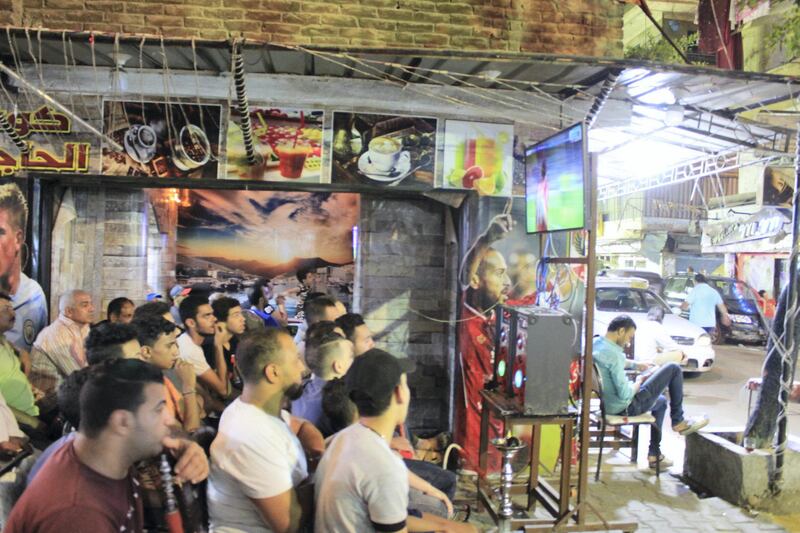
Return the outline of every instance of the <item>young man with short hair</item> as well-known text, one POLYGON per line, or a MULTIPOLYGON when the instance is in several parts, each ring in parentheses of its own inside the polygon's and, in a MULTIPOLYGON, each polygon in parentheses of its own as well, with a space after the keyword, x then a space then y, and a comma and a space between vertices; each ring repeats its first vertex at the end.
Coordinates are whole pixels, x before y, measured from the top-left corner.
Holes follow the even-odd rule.
POLYGON ((141 358, 162 370, 165 378, 164 382, 167 392, 167 407, 184 431, 191 432, 199 428, 201 424, 200 417, 200 409, 196 393, 196 377, 193 366, 186 361, 178 358, 179 351, 176 340, 176 329, 174 324, 162 316, 152 315, 139 318, 131 323, 135 330, 141 347, 141 358))
POLYGON ((681 367, 675 363, 665 364, 652 373, 642 373, 631 383, 625 375, 625 368, 646 371, 653 366, 648 363, 639 363, 626 359, 623 349, 631 342, 636 330, 636 325, 632 318, 626 315, 621 315, 614 318, 609 324, 606 334, 595 338, 593 344, 593 353, 594 361, 598 368, 603 385, 603 400, 607 414, 634 416, 650 412, 656 420, 651 436, 648 454, 648 461, 651 468, 656 468, 658 462, 664 468, 673 464, 660 453, 661 431, 668 401, 662 393, 668 388, 671 421, 673 430, 683 435, 694 433, 709 423, 707 418, 685 419, 683 415, 683 380, 681 367))
POLYGON ((365 323, 362 315, 355 313, 346 313, 336 319, 336 324, 341 327, 346 337, 354 344, 355 356, 359 356, 373 348, 375 344, 372 333, 365 323))
POLYGON ((119 297, 112 300, 107 307, 107 320, 112 323, 116 323, 129 324, 133 319, 135 307, 133 301, 125 297, 119 297))
POLYGON ((327 533, 377 531, 476 531, 471 526, 448 521, 425 513, 420 516, 409 516, 409 473, 401 458, 392 451, 389 445, 396 427, 405 422, 410 402, 410 391, 407 384, 407 374, 414 370, 414 363, 405 358, 397 358, 382 350, 372 349, 356 359, 344 378, 350 398, 354 402, 360 416, 359 421, 338 433, 329 444, 318 467, 315 479, 315 533, 327 533))
POLYGON ((120 531, 139 533, 144 529, 141 496, 132 474, 133 464, 161 453, 165 448, 180 456, 175 468, 176 478, 196 483, 206 478, 208 465, 202 450, 197 444, 169 437, 170 416, 165 408, 163 376, 157 368, 138 360, 112 359, 97 367, 81 390, 80 413, 80 429, 76 436, 53 454, 13 508, 4 529, 7 533, 59 533, 67 531, 115 532, 120 531))
POLYGON ((170 310, 170 306, 166 302, 158 301, 152 301, 141 305, 134 310, 133 320, 137 320, 143 317, 151 315, 161 316, 174 324, 176 323, 174 318, 170 310))
POLYGON ((221 417, 217 435, 211 447, 212 470, 208 485, 208 506, 212 530, 233 533, 295 532, 306 523, 312 511, 312 496, 308 476, 307 461, 301 444, 281 415, 281 406, 285 399, 296 399, 302 391, 302 379, 305 367, 290 336, 282 329, 270 328, 247 335, 239 345, 236 355, 237 366, 244 381, 243 393, 227 407, 221 417))
POLYGON ((199 381, 211 390, 223 398, 227 397, 230 391, 228 380, 228 368, 222 344, 225 335, 222 329, 217 327, 217 320, 207 297, 192 293, 183 300, 180 305, 180 315, 186 330, 178 339, 180 358, 192 364, 199 381), (207 363, 202 347, 204 337, 214 336, 214 351, 216 365, 214 369, 207 363))
POLYGON ((221 342, 226 362, 230 362, 232 356, 235 352, 240 336, 245 332, 246 326, 246 322, 240 302, 234 298, 226 297, 221 297, 212 303, 213 312, 218 326, 221 331, 221 342))
POLYGON ((96 365, 107 359, 121 358, 130 359, 141 359, 141 348, 136 331, 132 326, 126 324, 105 322, 91 328, 85 344, 88 365, 96 365))

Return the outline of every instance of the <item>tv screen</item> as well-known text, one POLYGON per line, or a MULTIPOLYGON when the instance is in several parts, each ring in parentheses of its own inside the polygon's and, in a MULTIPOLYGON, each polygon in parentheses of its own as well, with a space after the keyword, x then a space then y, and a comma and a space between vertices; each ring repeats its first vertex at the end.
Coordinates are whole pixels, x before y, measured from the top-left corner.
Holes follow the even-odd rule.
POLYGON ((586 140, 584 124, 578 123, 526 149, 526 228, 528 233, 533 233, 583 229, 585 225, 586 140))

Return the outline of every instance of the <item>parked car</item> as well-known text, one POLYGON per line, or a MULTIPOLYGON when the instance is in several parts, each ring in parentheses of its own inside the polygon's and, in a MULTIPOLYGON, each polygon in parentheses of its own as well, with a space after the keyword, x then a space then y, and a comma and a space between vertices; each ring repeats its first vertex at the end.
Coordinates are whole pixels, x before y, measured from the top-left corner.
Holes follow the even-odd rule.
MULTIPOLYGON (((728 340, 759 343, 765 343, 767 339, 767 326, 759 311, 754 290, 746 283, 732 278, 716 276, 706 276, 709 285, 715 288, 720 294, 726 307, 731 320, 731 327, 723 326, 720 321, 720 314, 717 310, 717 334, 712 337, 714 344, 720 344, 728 340)), ((663 295, 668 304, 673 308, 678 307, 683 303, 688 293, 696 285, 692 274, 680 274, 666 278, 663 295)), ((689 312, 684 310, 681 315, 688 318, 689 312)))
POLYGON ((664 284, 664 280, 658 273, 647 271, 631 269, 606 269, 599 272, 599 275, 605 277, 638 278, 648 281, 650 290, 651 290, 657 294, 661 294, 664 284))
MULTIPOLYGON (((617 316, 623 314, 629 315, 635 322, 646 321, 648 310, 655 305, 665 310, 663 324, 671 338, 679 345, 688 358, 688 362, 685 368, 686 372, 705 372, 711 369, 715 360, 715 354, 710 337, 702 328, 675 314, 661 297, 651 290, 646 280, 637 278, 620 278, 598 277, 596 281, 596 290, 594 328, 595 334, 602 334, 607 331, 608 324, 617 316)), ((636 340, 634 336, 634 358, 643 359, 654 354, 637 354, 636 340)))

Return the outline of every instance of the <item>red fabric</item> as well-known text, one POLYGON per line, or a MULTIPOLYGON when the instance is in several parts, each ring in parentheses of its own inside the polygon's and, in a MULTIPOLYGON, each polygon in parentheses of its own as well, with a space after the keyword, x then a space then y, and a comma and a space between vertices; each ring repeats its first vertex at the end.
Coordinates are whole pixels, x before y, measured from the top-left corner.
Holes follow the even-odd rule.
POLYGON ((720 68, 740 70, 743 66, 743 55, 741 33, 732 31, 729 20, 730 0, 700 0, 698 8, 699 34, 698 47, 701 52, 716 55, 716 66, 720 68))
MULTIPOLYGON (((456 405, 456 425, 455 440, 463 447, 465 460, 472 469, 477 470, 479 463, 480 422, 482 405, 480 392, 491 379, 493 374, 492 361, 493 340, 494 336, 493 331, 494 322, 492 318, 488 319, 464 303, 462 307, 462 314, 459 326, 459 347, 461 367, 462 390, 457 392, 456 405)), ((503 429, 501 421, 490 419, 490 439, 502 436, 503 429)), ((490 454, 488 468, 491 472, 500 468, 495 454, 490 454)))
POLYGON ((142 502, 131 474, 121 480, 114 480, 101 475, 81 463, 74 450, 74 441, 70 441, 52 455, 13 508, 3 533, 115 533, 120 531, 139 533, 143 532, 143 519, 142 502))

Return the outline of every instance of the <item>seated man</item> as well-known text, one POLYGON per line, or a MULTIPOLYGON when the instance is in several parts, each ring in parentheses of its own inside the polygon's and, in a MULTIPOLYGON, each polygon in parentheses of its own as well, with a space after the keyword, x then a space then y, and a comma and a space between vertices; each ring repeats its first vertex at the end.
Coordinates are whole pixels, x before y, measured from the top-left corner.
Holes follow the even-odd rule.
POLYGON ((228 367, 222 345, 223 333, 216 325, 217 321, 213 313, 213 309, 205 296, 192 293, 183 300, 180 305, 180 314, 186 330, 178 339, 179 353, 180 358, 192 364, 199 382, 218 395, 225 399, 229 394, 230 390, 228 379, 228 367), (213 370, 206 360, 202 346, 204 339, 208 336, 214 336, 215 367, 213 370))
POLYGON ((30 383, 21 366, 21 362, 13 346, 4 336, 13 326, 15 322, 15 313, 10 296, 6 293, 0 292, 0 393, 4 397, 8 407, 14 412, 24 414, 22 418, 39 416, 39 408, 36 404, 35 395, 30 383))
POLYGON ((327 424, 322 409, 322 389, 329 380, 343 377, 352 364, 354 356, 352 343, 335 333, 330 333, 319 339, 308 340, 306 347, 306 360, 313 373, 311 380, 305 385, 302 396, 291 403, 291 411, 292 415, 308 420, 324 434, 329 431, 326 428, 327 424))
POLYGON ((395 427, 405 421, 409 406, 410 394, 405 375, 415 367, 408 359, 397 358, 382 350, 372 349, 355 360, 345 378, 350 396, 360 415, 360 421, 339 432, 332 440, 319 464, 315 481, 315 531, 319 533, 365 531, 476 531, 470 526, 453 522, 423 513, 419 516, 410 516, 408 512, 409 496, 409 473, 402 461, 389 447, 395 427))
MULTIPOLYGON (((240 336, 244 333, 246 322, 240 302, 234 298, 226 297, 222 297, 215 300, 212 304, 213 313, 217 321, 217 326, 220 331, 220 341, 224 355, 226 361, 231 364, 233 354, 235 353, 240 336)), ((206 357, 207 361, 212 368, 215 366, 209 358, 206 352, 206 357)))
POLYGON ((119 297, 112 300, 107 307, 107 320, 112 323, 116 323, 129 324, 133 319, 135 307, 134 302, 125 297, 119 297))
POLYGON ((334 321, 339 317, 345 314, 346 310, 343 304, 336 299, 325 294, 316 295, 310 294, 305 303, 304 310, 305 322, 298 329, 293 341, 298 345, 301 355, 304 353, 305 344, 304 340, 308 329, 317 322, 326 321, 334 321))
POLYGON ((355 352, 355 356, 359 356, 375 346, 372 333, 366 325, 361 314, 353 313, 347 313, 336 319, 336 324, 341 327, 347 339, 353 343, 355 352))
POLYGON ((63 294, 59 300, 59 316, 54 322, 41 331, 34 342, 31 354, 31 365, 30 380, 32 385, 47 395, 53 393, 64 378, 74 371, 87 365, 84 343, 93 320, 94 308, 91 295, 84 290, 72 290, 63 294))
POLYGON ((648 310, 647 319, 638 321, 634 342, 636 346, 634 352, 636 360, 651 361, 658 365, 668 362, 682 363, 686 358, 680 346, 669 334, 663 324, 665 313, 661 306, 653 306, 648 310))
POLYGON ((141 532, 143 527, 142 501, 132 475, 133 463, 161 453, 165 448, 180 457, 175 467, 176 478, 196 483, 206 478, 208 465, 202 450, 197 444, 168 437, 170 418, 164 407, 165 394, 161 372, 153 366, 140 361, 112 359, 97 367, 81 390, 80 415, 81 421, 78 433, 51 456, 12 510, 4 529, 8 533, 83 531, 103 532, 120 531, 141 532))
POLYGON ((91 329, 85 343, 87 361, 89 365, 96 365, 108 359, 141 359, 141 347, 137 337, 136 330, 130 325, 118 323, 104 322, 91 329))
POLYGON ((624 347, 629 344, 636 331, 636 324, 628 315, 619 315, 611 321, 605 335, 596 337, 593 344, 593 356, 599 370, 603 385, 603 399, 607 414, 634 416, 648 412, 652 413, 656 420, 651 436, 648 457, 650 468, 656 468, 658 462, 665 468, 673 464, 660 453, 661 430, 668 400, 662 394, 664 390, 669 389, 670 414, 673 430, 683 435, 694 433, 709 423, 707 418, 693 419, 685 419, 683 413, 683 379, 681 367, 675 363, 668 363, 652 373, 641 373, 632 384, 625 375, 626 367, 647 370, 651 365, 627 360, 623 351, 624 347))
POLYGON ((244 383, 242 394, 225 409, 220 420, 218 433, 211 447, 212 470, 208 485, 208 505, 211 529, 217 531, 255 533, 296 531, 307 522, 312 511, 312 495, 308 478, 307 461, 301 443, 281 416, 281 405, 284 399, 297 399, 302 391, 302 377, 305 367, 289 334, 277 327, 251 333, 243 339, 237 350, 236 361, 244 383))
POLYGON ((174 318, 170 310, 170 306, 166 302, 158 301, 152 301, 141 305, 134 310, 133 321, 149 315, 163 316, 165 319, 175 323, 174 318))

